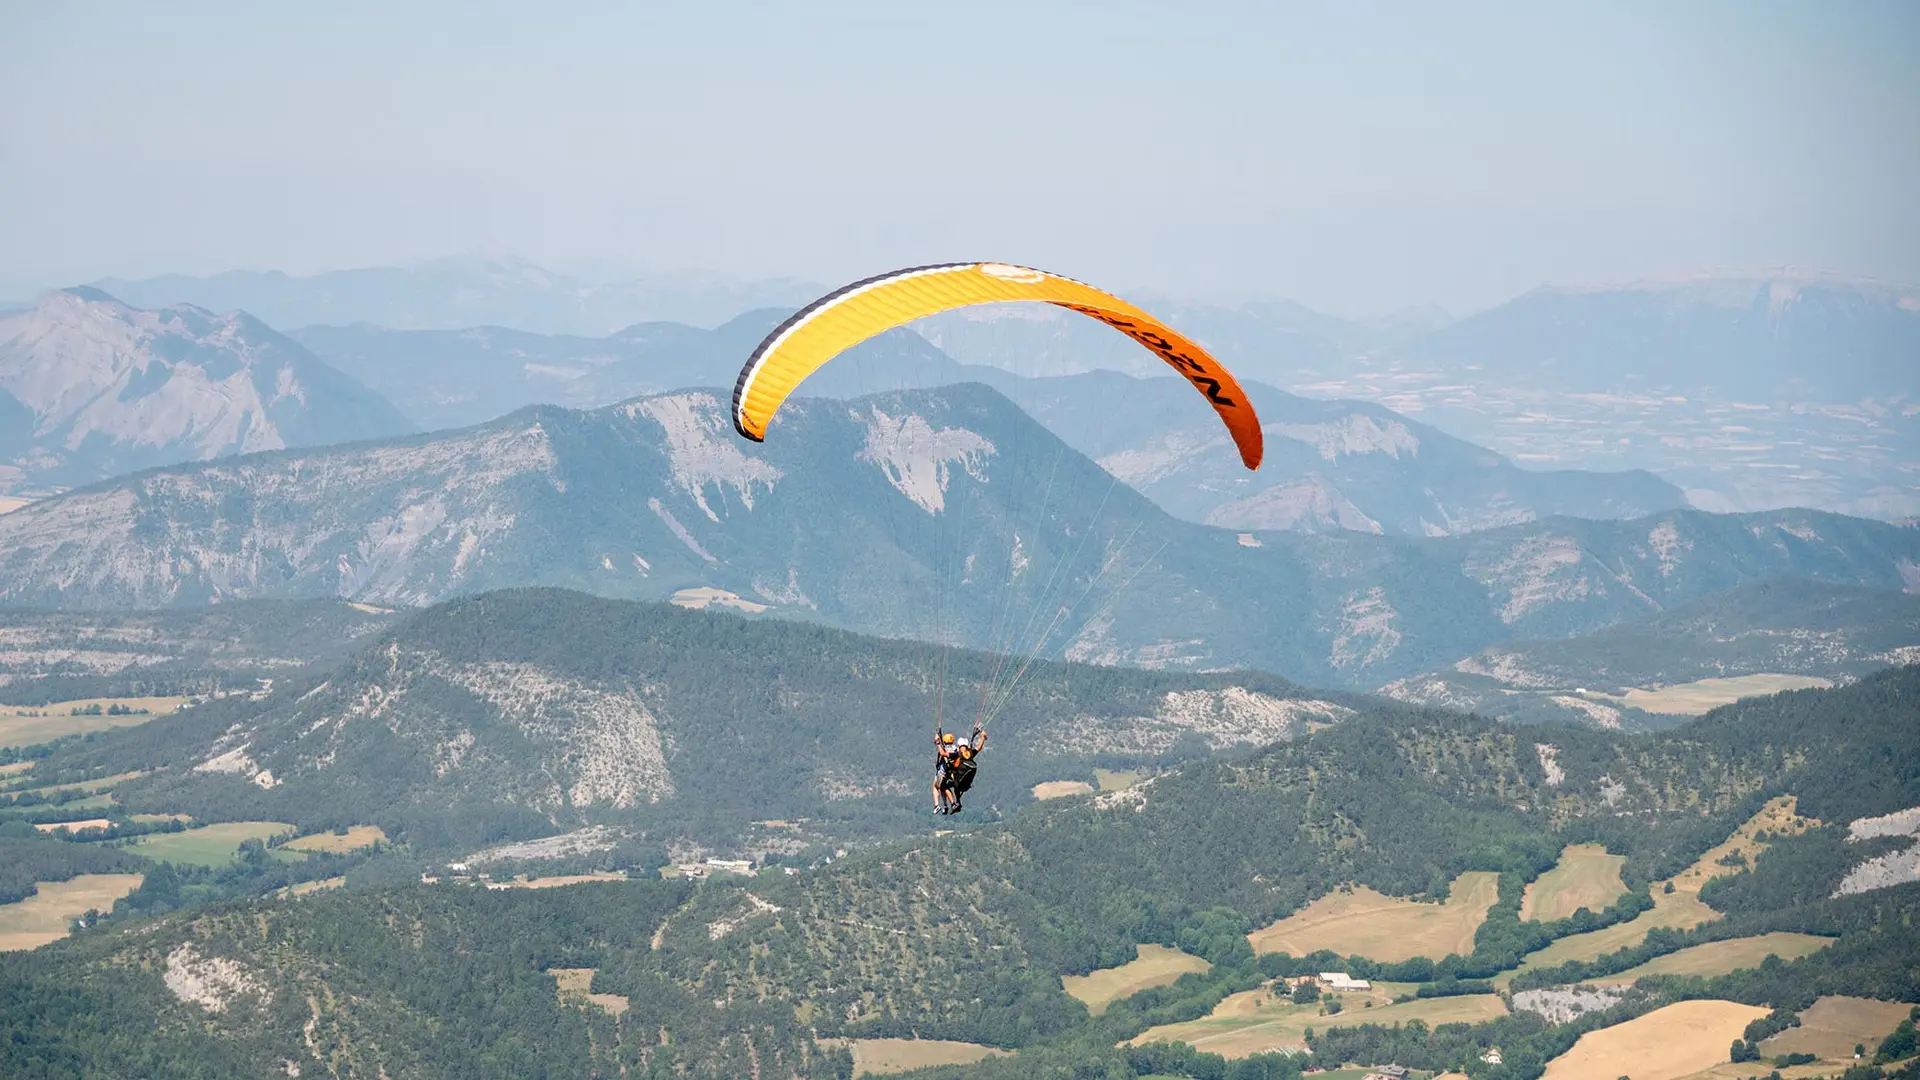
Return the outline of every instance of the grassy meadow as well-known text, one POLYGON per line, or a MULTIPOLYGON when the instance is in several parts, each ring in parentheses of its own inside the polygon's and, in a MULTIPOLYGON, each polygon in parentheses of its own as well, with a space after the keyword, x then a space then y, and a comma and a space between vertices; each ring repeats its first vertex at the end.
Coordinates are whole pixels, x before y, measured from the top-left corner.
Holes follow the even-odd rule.
POLYGON ((0 747, 15 747, 47 742, 63 737, 143 724, 159 716, 175 711, 186 701, 184 697, 144 697, 140 698, 94 698, 57 702, 41 706, 0 706, 0 747), (96 715, 73 715, 74 710, 97 706, 103 711, 96 715), (111 716, 105 710, 114 706, 123 706, 135 712, 111 716))
POLYGON ((1601 844, 1579 844, 1566 846, 1556 866, 1528 885, 1523 898, 1520 915, 1523 920, 1549 922, 1568 917, 1584 908, 1599 913, 1628 891, 1620 873, 1626 857, 1609 854, 1601 844))
POLYGON ((307 852, 321 852, 346 853, 386 842, 387 838, 383 831, 377 826, 356 825, 349 828, 344 835, 331 833, 316 833, 295 838, 280 846, 285 849, 307 852))
POLYGON ((1642 977, 1658 975, 1715 976, 1757 967, 1769 955, 1777 955, 1783 960, 1793 960, 1808 955, 1831 944, 1833 939, 1815 935, 1787 932, 1775 932, 1764 935, 1713 942, 1678 950, 1617 974, 1591 980, 1595 984, 1630 985, 1642 977))
POLYGON ((1149 988, 1167 985, 1189 972, 1203 973, 1211 969, 1209 962, 1176 949, 1154 944, 1140 945, 1137 958, 1125 964, 1092 972, 1084 976, 1064 976, 1063 981, 1065 992, 1083 1002, 1094 1015, 1102 1014, 1110 1003, 1149 988))
POLYGON ((0 951, 32 949, 65 937, 71 920, 89 910, 110 910, 115 901, 136 889, 144 879, 142 874, 83 874, 65 882, 39 884, 35 895, 17 902, 0 906, 0 951))
POLYGON ((1296 1051, 1306 1047, 1305 1033, 1309 1026, 1318 1030, 1372 1023, 1390 1026, 1418 1020, 1432 1026, 1448 1023, 1474 1023, 1505 1016, 1508 1010, 1500 996, 1488 994, 1421 999, 1394 1005, 1392 998, 1411 989, 1405 984, 1375 984, 1369 992, 1346 992, 1324 996, 1340 1000, 1342 1011, 1332 1015, 1323 1014, 1324 1003, 1293 1004, 1283 983, 1272 987, 1232 994, 1201 1019, 1151 1028, 1131 1041, 1135 1044, 1163 1041, 1185 1042, 1196 1049, 1232 1059, 1269 1051, 1296 1051))
MULTIPOLYGON (((207 866, 218 866, 234 860, 241 844, 248 840, 264 840, 294 830, 293 826, 276 822, 222 822, 174 833, 156 833, 139 837, 129 850, 139 855, 158 861, 207 866)), ((277 856, 290 859, 302 856, 296 852, 277 856)))
POLYGON ((1324 896, 1293 915, 1248 934, 1255 953, 1283 952, 1300 957, 1325 948, 1341 955, 1363 955, 1376 961, 1395 962, 1422 956, 1437 960, 1451 954, 1471 954, 1475 934, 1498 897, 1498 874, 1472 870, 1453 881, 1445 904, 1425 903, 1389 897, 1363 885, 1324 896))
MULTIPOLYGON (((1650 930, 1657 928, 1688 929, 1719 919, 1719 914, 1699 899, 1700 889, 1712 878, 1738 872, 1719 861, 1737 852, 1750 861, 1767 846, 1756 838, 1758 832, 1799 832, 1816 823, 1797 815, 1794 796, 1780 796, 1769 803, 1734 831, 1730 838, 1707 852, 1688 868, 1666 882, 1656 882, 1651 889, 1654 906, 1631 921, 1560 939, 1530 956, 1518 971, 1557 966, 1571 960, 1588 961, 1611 952, 1640 944, 1650 930)), ((1518 972, 1505 973, 1495 979, 1502 986, 1518 972)))
POLYGON ((1678 1080, 1727 1061, 1731 1042, 1741 1036, 1747 1023, 1766 1015, 1768 1009, 1718 1000, 1706 999, 1677 1002, 1623 1023, 1583 1034, 1571 1049, 1549 1062, 1542 1080, 1616 1080, 1623 1075, 1638 1080, 1678 1080))

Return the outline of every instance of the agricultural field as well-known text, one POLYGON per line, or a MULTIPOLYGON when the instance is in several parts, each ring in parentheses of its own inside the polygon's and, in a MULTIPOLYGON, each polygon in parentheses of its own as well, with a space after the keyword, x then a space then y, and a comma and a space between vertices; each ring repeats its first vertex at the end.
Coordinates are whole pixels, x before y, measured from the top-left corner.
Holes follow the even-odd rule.
POLYGON ((349 828, 345 834, 319 833, 298 837, 283 844, 282 848, 307 852, 323 852, 346 853, 386 842, 387 838, 380 827, 355 825, 349 828))
POLYGON ((1441 905, 1388 897, 1364 886, 1324 896, 1297 913, 1247 935, 1256 953, 1284 952, 1299 957, 1327 948, 1341 955, 1361 955, 1381 962, 1395 962, 1422 956, 1437 960, 1451 954, 1467 955, 1473 951, 1474 936, 1498 895, 1498 874, 1473 870, 1463 874, 1451 884, 1448 901, 1441 905))
POLYGON ((70 920, 90 910, 108 911, 117 900, 137 889, 143 880, 143 874, 82 874, 66 882, 38 884, 36 894, 21 901, 0 906, 0 951, 28 950, 67 937, 70 920))
POLYGON ((1294 1005, 1284 984, 1227 996, 1208 1016, 1196 1020, 1151 1028, 1131 1041, 1134 1045, 1158 1041, 1183 1042, 1203 1051, 1235 1059, 1262 1052, 1304 1049, 1306 1028, 1324 1029, 1373 1023, 1389 1026, 1419 1020, 1431 1026, 1449 1023, 1477 1023, 1507 1015, 1508 1010, 1499 995, 1488 994, 1422 999, 1394 1005, 1392 997, 1407 990, 1406 984, 1375 984, 1370 993, 1351 992, 1326 995, 1341 1001, 1343 1011, 1332 1015, 1322 1014, 1323 1003, 1294 1005))
POLYGON ((338 876, 329 878, 298 883, 286 887, 282 892, 286 895, 298 896, 340 887, 344 885, 346 880, 345 876, 338 876))
POLYGON ((1620 873, 1626 857, 1609 854, 1600 844, 1578 844, 1566 846, 1556 866, 1528 885, 1523 898, 1520 915, 1523 920, 1550 922, 1571 916, 1583 908, 1599 913, 1628 891, 1620 873))
POLYGON ((1774 799, 1733 832, 1729 839, 1705 853, 1695 863, 1667 882, 1655 882, 1652 888, 1653 908, 1626 922, 1587 933, 1568 936, 1533 954, 1516 971, 1504 973, 1494 981, 1503 986, 1520 971, 1557 966, 1572 960, 1588 961, 1617 950, 1640 944, 1650 930, 1658 928, 1687 929, 1718 919, 1720 915, 1699 899, 1700 889, 1712 878, 1738 872, 1718 861, 1737 851, 1750 861, 1767 846, 1755 838, 1759 832, 1800 832, 1818 822, 1797 816, 1795 797, 1785 796, 1774 799), (1671 893, 1664 887, 1670 882, 1673 886, 1671 893))
POLYGON ((0 766, 0 778, 13 777, 31 770, 35 763, 31 761, 19 761, 0 766))
POLYGON ((116 805, 117 801, 111 793, 103 792, 88 797, 59 804, 59 809, 72 812, 104 810, 116 805))
MULTIPOLYGON (((118 784, 140 778, 146 775, 146 771, 136 770, 117 775, 73 783, 52 785, 25 790, 44 797, 50 797, 59 793, 71 791, 90 793, 101 793, 118 784)), ((67 803, 68 808, 78 807, 78 803, 67 803)))
MULTIPOLYGON (((248 840, 265 840, 295 829, 290 825, 274 822, 222 822, 174 833, 155 833, 140 837, 129 849, 139 855, 158 861, 218 867, 233 860, 241 844, 248 840)), ((304 856, 293 853, 276 856, 290 859, 304 856)))
POLYGON ((1736 677, 1710 678, 1665 687, 1629 689, 1623 696, 1588 692, 1586 696, 1632 707, 1656 714, 1696 716, 1746 697, 1764 696, 1791 690, 1832 687, 1832 680, 1808 676, 1763 673, 1736 677))
POLYGON ((488 881, 485 886, 491 889, 524 888, 536 889, 561 887, 575 884, 629 880, 624 872, 597 871, 583 874, 545 876, 529 879, 523 875, 507 881, 488 881))
POLYGON ((1140 782, 1144 775, 1138 771, 1118 771, 1103 769, 1095 769, 1096 784, 1100 792, 1107 792, 1127 789, 1140 782))
POLYGON ((1845 1069, 1836 1069, 1835 1063, 1816 1063, 1797 1066, 1777 1067, 1768 1062, 1765 1073, 1756 1073, 1756 1063, 1748 1062, 1736 1064, 1728 1061, 1704 1070, 1689 1074, 1682 1080, 1760 1080, 1763 1076, 1770 1080, 1773 1073, 1777 1072, 1782 1080, 1831 1080, 1845 1069))
POLYGON ((564 1004, 588 1004, 599 1008, 610 1015, 619 1016, 630 1008, 630 1000, 622 995, 591 992, 591 984, 596 968, 564 969, 556 968, 548 970, 555 978, 559 1000, 564 1004))
MULTIPOLYGON (((1313 1080, 1364 1080, 1369 1072, 1375 1072, 1375 1067, 1365 1067, 1365 1064, 1350 1068, 1324 1068, 1313 1074, 1313 1080)), ((1448 1080, 1448 1076, 1454 1076, 1460 1080, 1465 1080, 1464 1072, 1443 1072, 1437 1076, 1420 1068, 1407 1068, 1407 1075, 1416 1080, 1424 1080, 1429 1076, 1434 1076, 1434 1080, 1448 1080)))
POLYGON ((1717 999, 1685 1001, 1669 1005, 1624 1023, 1583 1034, 1570 1050, 1549 1062, 1542 1080, 1615 1080, 1624 1074, 1636 1080, 1678 1080, 1727 1061, 1731 1041, 1741 1037, 1746 1024, 1767 1014, 1767 1009, 1717 999))
POLYGON ((1037 800, 1046 800, 1087 794, 1094 791, 1093 786, 1083 781, 1049 781, 1034 785, 1031 794, 1037 800))
POLYGON ((1833 939, 1814 935, 1786 932, 1775 932, 1755 937, 1730 939, 1689 947, 1654 959, 1618 974, 1590 980, 1596 984, 1629 985, 1643 977, 1661 975, 1713 976, 1756 967, 1769 955, 1777 955, 1783 960, 1793 960, 1808 955, 1831 944, 1833 939))
POLYGON ((50 741, 62 737, 142 724, 178 709, 187 699, 179 697, 150 697, 146 698, 99 698, 58 702, 40 706, 0 706, 0 747, 26 746, 50 741), (74 715, 75 710, 91 709, 96 706, 101 710, 98 714, 74 715), (120 707, 134 711, 110 715, 106 709, 120 707))
POLYGON ((1863 1044, 1870 1058, 1881 1039, 1908 1016, 1914 1004, 1843 996, 1830 996, 1817 999, 1813 1005, 1798 1015, 1802 1025, 1779 1033, 1761 1043, 1762 1053, 1768 1057, 1793 1053, 1813 1053, 1824 1061, 1852 1063, 1853 1047, 1863 1044))
POLYGON ((1176 949, 1154 944, 1140 945, 1138 958, 1116 967, 1098 970, 1084 976, 1065 976, 1062 980, 1066 992, 1084 1003, 1094 1015, 1102 1014, 1110 1003, 1146 989, 1170 984, 1189 972, 1204 973, 1212 968, 1209 962, 1176 949))
POLYGON ((64 830, 71 834, 76 834, 90 830, 111 828, 112 822, 109 818, 91 818, 86 819, 53 823, 39 823, 34 826, 38 831, 51 834, 64 830))
POLYGON ((1011 1052, 976 1044, 944 1040, 881 1038, 852 1040, 850 1044, 853 1052, 855 1077, 897 1073, 936 1065, 969 1064, 991 1056, 1005 1055, 1011 1052))

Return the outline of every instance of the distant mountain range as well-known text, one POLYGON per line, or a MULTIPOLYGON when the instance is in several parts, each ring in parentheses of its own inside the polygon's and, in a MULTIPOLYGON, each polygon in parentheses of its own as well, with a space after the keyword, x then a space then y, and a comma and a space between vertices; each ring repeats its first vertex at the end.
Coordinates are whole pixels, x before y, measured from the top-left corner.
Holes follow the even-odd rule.
POLYGON ((141 468, 247 452, 378 437, 414 430, 413 425, 381 397, 243 312, 222 315, 187 305, 140 311, 94 289, 78 288, 52 293, 34 308, 0 319, 0 493, 76 485, 141 468))
POLYGON ((1381 351, 1349 357, 1341 370, 1282 385, 1312 393, 1368 398, 1408 413, 1527 464, 1596 469, 1647 468, 1683 487, 1696 507, 1728 511, 1800 505, 1897 521, 1920 513, 1920 289, 1817 275, 1780 273, 1586 288, 1546 288, 1381 351))
POLYGON ((1003 396, 977 383, 846 401, 795 399, 764 446, 734 436, 723 397, 703 390, 663 395, 589 412, 540 407, 461 431, 164 468, 51 498, 0 517, 0 602, 74 608, 150 607, 252 597, 335 597, 409 606, 510 585, 559 585, 610 596, 660 600, 680 594, 888 635, 1003 649, 1010 636, 1051 656, 1185 669, 1261 668, 1310 684, 1363 688, 1439 667, 1505 640, 1575 635, 1768 577, 1799 576, 1881 589, 1920 588, 1920 530, 1802 511, 1728 517, 1677 510, 1627 523, 1552 519, 1441 539, 1222 530, 1176 521, 1057 439, 1003 396))
MULTIPOLYGON (((1456 322, 1434 312, 1374 321, 1349 321, 1276 300, 1205 304, 1160 297, 1139 297, 1223 357, 1243 378, 1314 397, 1370 400, 1505 456, 1526 468, 1654 471, 1702 509, 1737 511, 1803 506, 1888 520, 1920 517, 1920 365, 1920 289, 1827 275, 1779 271, 1584 287, 1545 287, 1456 322)), ((244 308, 278 326, 366 324, 440 330, 483 325, 582 335, 596 344, 532 343, 516 381, 550 389, 541 399, 573 405, 602 404, 619 397, 566 398, 558 385, 593 386, 611 352, 602 336, 646 320, 712 325, 761 305, 790 309, 822 291, 812 283, 774 282, 741 285, 669 278, 618 287, 555 274, 520 260, 456 259, 410 269, 376 268, 303 278, 244 274, 104 283, 140 306, 192 301, 213 309, 244 308)), ((915 327, 950 359, 1042 377, 1103 369, 1157 375, 1156 361, 1107 329, 1068 313, 1013 306, 972 309, 924 320, 915 327)), ((453 387, 440 403, 500 404, 487 388, 453 387)), ((439 422, 401 401, 401 408, 429 426, 439 422)), ((670 379, 648 391, 696 384, 670 379)), ((503 354, 523 347, 500 334, 503 354)))
MULTIPOLYGON (((535 402, 595 407, 687 385, 730 389, 741 360, 781 317, 780 311, 755 311, 708 331, 677 323, 643 323, 606 338, 550 336, 493 328, 452 331, 395 331, 363 326, 305 328, 287 340, 245 314, 216 316, 189 306, 144 313, 88 288, 54 294, 31 312, 0 321, 0 333, 12 328, 12 354, 0 353, 0 395, 11 384, 39 407, 12 406, 20 415, 10 473, 0 477, 0 494, 74 486, 142 467, 292 445, 314 445, 409 430, 389 401, 427 428, 480 423, 535 402), (218 378, 249 383, 239 391, 218 378)), ((1628 517, 1686 505, 1681 493, 1647 474, 1533 473, 1373 405, 1313 402, 1253 383, 1274 448, 1263 471, 1248 476, 1208 415, 1176 380, 1143 381, 1105 371, 1043 380, 956 362, 917 334, 902 329, 861 346, 808 381, 807 393, 848 398, 876 390, 981 381, 996 386, 1077 447, 1184 519, 1243 528, 1364 531, 1442 535, 1558 514, 1628 517)))
POLYGON ((1607 393, 1659 390, 1737 400, 1792 398, 1838 403, 1920 390, 1913 360, 1920 355, 1920 289, 1828 276, 1786 273, 1640 282, 1612 286, 1546 287, 1393 348, 1398 359, 1456 370, 1475 370, 1494 382, 1534 382, 1568 392, 1607 393))
MULTIPOLYGON (((1248 474, 1212 415, 1162 364, 1107 328, 1076 316, 1093 331, 1145 357, 1162 377, 1144 379, 1107 371, 1029 378, 995 366, 961 364, 917 333, 900 329, 861 346, 816 374, 802 389, 809 395, 851 397, 879 390, 932 387, 972 380, 992 385, 1080 451, 1181 518, 1246 529, 1350 530, 1419 535, 1447 535, 1561 514, 1600 518, 1634 517, 1687 505, 1679 490, 1647 473, 1534 472, 1373 404, 1310 401, 1253 381, 1247 384, 1265 425, 1269 454, 1259 473, 1248 474)), ((391 331, 370 327, 308 327, 293 334, 316 353, 375 388, 429 427, 476 423, 533 402, 592 407, 669 389, 702 386, 731 390, 741 361, 785 313, 764 310, 739 317, 710 332, 674 323, 641 324, 606 338, 551 337, 493 328, 452 331, 391 331)))
POLYGON ((349 269, 297 277, 278 272, 232 271, 208 277, 169 275, 135 280, 107 278, 91 284, 138 307, 160 307, 184 303, 219 311, 244 310, 277 327, 365 323, 397 329, 435 329, 487 325, 543 333, 600 336, 645 320, 671 320, 712 326, 748 309, 778 305, 799 306, 826 290, 823 285, 783 279, 739 283, 714 276, 684 273, 612 280, 568 274, 540 267, 523 258, 468 255, 428 261, 414 266, 349 269))

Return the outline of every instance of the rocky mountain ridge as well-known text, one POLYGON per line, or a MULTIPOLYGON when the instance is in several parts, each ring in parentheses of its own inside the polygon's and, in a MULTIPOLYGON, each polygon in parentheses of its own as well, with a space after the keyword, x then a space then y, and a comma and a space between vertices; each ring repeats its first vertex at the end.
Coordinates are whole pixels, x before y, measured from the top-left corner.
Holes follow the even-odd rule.
POLYGON ((164 606, 253 597, 335 597, 401 607, 512 585, 558 585, 615 597, 725 603, 892 636, 1005 649, 1012 611, 1018 652, 1193 670, 1255 667, 1318 685, 1372 687, 1518 637, 1567 637, 1766 577, 1801 576, 1877 589, 1920 590, 1920 530, 1800 510, 1734 517, 1678 510, 1627 523, 1551 519, 1429 541, 1342 533, 1318 536, 1205 528, 1170 518, 985 386, 964 385, 847 401, 796 399, 767 444, 747 444, 732 434, 724 400, 706 390, 660 395, 589 413, 541 407, 462 431, 161 469, 48 499, 0 517, 0 602, 84 609, 164 606))
POLYGON ((0 494, 71 486, 146 467, 290 447, 382 437, 414 430, 411 424, 376 394, 243 312, 224 315, 185 305, 150 311, 138 310, 94 289, 80 288, 53 293, 31 310, 0 319, 0 494))
MULTIPOLYGON (((1563 514, 1600 518, 1633 517, 1687 505, 1679 490, 1649 474, 1524 470, 1503 458, 1371 403, 1305 399, 1252 380, 1245 384, 1263 420, 1269 450, 1260 472, 1249 475, 1211 413, 1152 356, 1136 376, 1106 370, 1035 378, 1047 365, 1027 355, 997 357, 1003 366, 959 363, 918 331, 939 335, 925 320, 857 347, 811 377, 802 389, 809 396, 840 397, 974 381, 993 386, 1067 442, 1180 518, 1234 528, 1447 535, 1563 514)), ((294 333, 316 353, 365 380, 431 427, 479 422, 533 402, 592 408, 638 395, 702 386, 730 392, 741 361, 785 313, 765 310, 741 316, 709 332, 674 323, 640 324, 603 339, 545 336, 496 328, 396 332, 367 327, 309 327, 294 333)), ((1139 353, 1134 343, 1093 322, 1089 329, 1139 353)))

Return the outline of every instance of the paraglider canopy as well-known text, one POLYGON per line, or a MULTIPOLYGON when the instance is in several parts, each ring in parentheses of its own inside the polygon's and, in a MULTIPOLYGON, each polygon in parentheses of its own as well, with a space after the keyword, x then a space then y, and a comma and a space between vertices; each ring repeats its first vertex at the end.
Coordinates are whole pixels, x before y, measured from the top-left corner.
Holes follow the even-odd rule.
POLYGON ((990 262, 933 265, 897 270, 850 284, 809 304, 779 326, 754 350, 737 379, 731 408, 737 432, 750 440, 763 441, 772 417, 800 383, 836 355, 880 333, 922 317, 973 305, 1014 301, 1044 302, 1078 312, 1115 328, 1158 355, 1203 394, 1227 428, 1247 469, 1257 469, 1263 456, 1263 435, 1252 405, 1232 374, 1196 343, 1132 304, 1084 283, 1030 267, 990 262))

